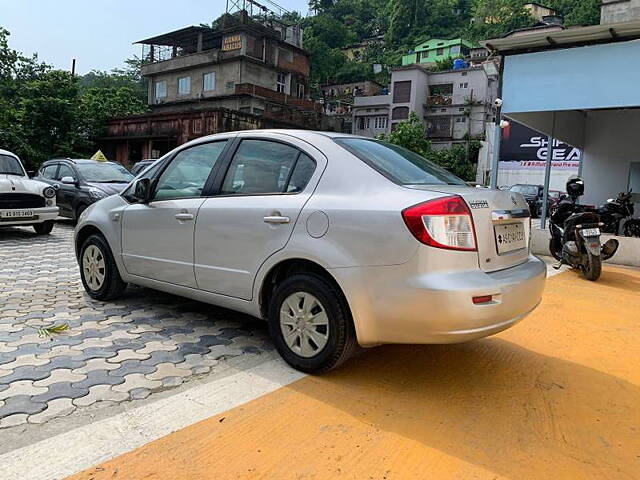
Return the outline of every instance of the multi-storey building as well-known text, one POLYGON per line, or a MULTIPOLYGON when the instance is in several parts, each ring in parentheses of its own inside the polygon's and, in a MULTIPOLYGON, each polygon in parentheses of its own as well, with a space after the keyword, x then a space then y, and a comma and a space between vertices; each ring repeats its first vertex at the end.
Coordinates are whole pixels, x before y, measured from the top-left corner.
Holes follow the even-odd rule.
POLYGON ((192 26, 139 41, 143 48, 143 65, 140 73, 148 80, 150 114, 114 120, 107 125, 107 134, 102 140, 102 147, 108 157, 126 164, 145 158, 154 158, 193 138, 238 128, 283 127, 316 128, 320 126, 321 106, 309 99, 309 56, 302 47, 302 30, 296 26, 285 26, 275 21, 260 23, 251 19, 245 10, 238 15, 225 15, 218 20, 215 27, 203 26, 192 26))
POLYGON ((352 109, 355 97, 360 97, 377 95, 387 88, 383 85, 374 81, 366 80, 365 81, 336 84, 326 84, 320 85, 321 102, 323 106, 323 113, 326 115, 325 122, 328 129, 345 133, 351 133, 352 129, 352 109))
POLYGON ((471 49, 478 47, 474 43, 461 38, 447 40, 434 38, 426 41, 418 45, 408 54, 402 57, 402 66, 414 64, 432 64, 439 61, 460 56, 464 57, 468 56, 471 49))
POLYGON ((544 17, 553 16, 557 15, 558 13, 555 9, 551 8, 540 3, 534 2, 528 2, 523 5, 523 8, 528 12, 531 17, 540 22, 543 21, 544 17))
POLYGON ((354 133, 370 136, 391 131, 398 123, 409 118, 410 112, 415 112, 425 123, 426 135, 432 142, 435 148, 446 148, 457 143, 464 143, 469 139, 484 139, 487 124, 494 121, 495 108, 493 103, 497 93, 497 82, 495 78, 489 77, 481 66, 473 66, 463 69, 434 72, 417 65, 397 67, 392 73, 391 86, 391 94, 367 97, 356 97, 353 109, 354 119, 354 133))
POLYGON ((640 19, 640 0, 602 0, 601 7, 601 24, 608 24, 636 20, 640 19))

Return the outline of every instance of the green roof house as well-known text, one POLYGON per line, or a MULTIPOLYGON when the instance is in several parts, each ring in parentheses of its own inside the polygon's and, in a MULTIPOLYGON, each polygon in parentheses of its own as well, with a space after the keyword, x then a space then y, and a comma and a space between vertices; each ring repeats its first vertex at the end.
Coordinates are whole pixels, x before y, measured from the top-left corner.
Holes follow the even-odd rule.
POLYGON ((454 58, 460 56, 468 56, 470 49, 476 47, 474 43, 461 38, 451 40, 437 39, 430 39, 416 46, 413 51, 402 57, 402 66, 418 63, 431 63, 449 58, 454 58))

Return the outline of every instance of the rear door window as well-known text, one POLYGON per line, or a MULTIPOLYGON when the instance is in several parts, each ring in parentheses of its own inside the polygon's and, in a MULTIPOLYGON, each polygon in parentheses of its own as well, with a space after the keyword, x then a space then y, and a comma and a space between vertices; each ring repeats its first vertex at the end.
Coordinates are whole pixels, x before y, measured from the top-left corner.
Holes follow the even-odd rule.
POLYGON ((413 152, 398 146, 381 141, 357 138, 336 138, 334 141, 373 168, 392 181, 400 185, 466 185, 465 182, 443 168, 413 152))
MULTIPOLYGON (((242 195, 273 194, 282 193, 288 191, 288 186, 293 175, 292 171, 301 152, 295 148, 281 143, 264 140, 247 139, 242 141, 231 162, 224 179, 220 193, 224 195, 242 195)), ((302 164, 296 180, 298 184, 293 186, 292 192, 300 191, 309 180, 304 180, 306 173, 302 164)))
POLYGON ((286 191, 290 193, 303 191, 315 171, 316 163, 308 155, 301 153, 296 163, 290 178, 286 191))

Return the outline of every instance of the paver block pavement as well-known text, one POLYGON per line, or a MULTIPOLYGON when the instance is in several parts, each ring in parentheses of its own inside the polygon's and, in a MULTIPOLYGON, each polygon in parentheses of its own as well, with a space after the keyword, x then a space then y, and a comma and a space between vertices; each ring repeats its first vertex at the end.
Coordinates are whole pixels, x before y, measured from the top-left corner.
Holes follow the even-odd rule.
POLYGON ((125 376, 125 382, 119 385, 114 386, 113 390, 117 392, 129 392, 132 390, 139 388, 146 388, 150 390, 158 389, 162 386, 162 382, 145 378, 144 374, 139 373, 136 373, 125 376))
POLYGON ((44 423, 52 419, 62 417, 70 414, 76 409, 71 398, 64 397, 51 400, 47 404, 47 408, 40 413, 31 415, 27 418, 29 423, 40 424, 44 423))
POLYGON ((105 405, 144 398, 158 390, 175 387, 199 374, 205 373, 226 358, 241 355, 248 346, 256 346, 254 355, 272 348, 263 322, 246 323, 246 317, 208 305, 143 288, 129 287, 123 298, 110 302, 95 301, 86 295, 81 283, 73 245, 73 228, 70 223, 57 222, 50 236, 37 236, 29 228, 6 228, 0 241, 0 336, 0 429, 24 423, 44 423, 54 418, 72 413, 74 409, 105 405), (66 324, 70 329, 51 338, 42 338, 37 331, 41 326, 66 324))

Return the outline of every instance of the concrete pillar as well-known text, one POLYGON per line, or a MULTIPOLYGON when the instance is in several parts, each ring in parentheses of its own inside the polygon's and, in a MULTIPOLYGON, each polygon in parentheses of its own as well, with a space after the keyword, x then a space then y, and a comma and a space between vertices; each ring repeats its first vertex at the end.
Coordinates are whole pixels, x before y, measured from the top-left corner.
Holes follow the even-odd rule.
POLYGON ((497 190, 499 161, 500 146, 502 131, 499 123, 500 121, 498 116, 495 127, 492 150, 491 175, 490 187, 497 190))

